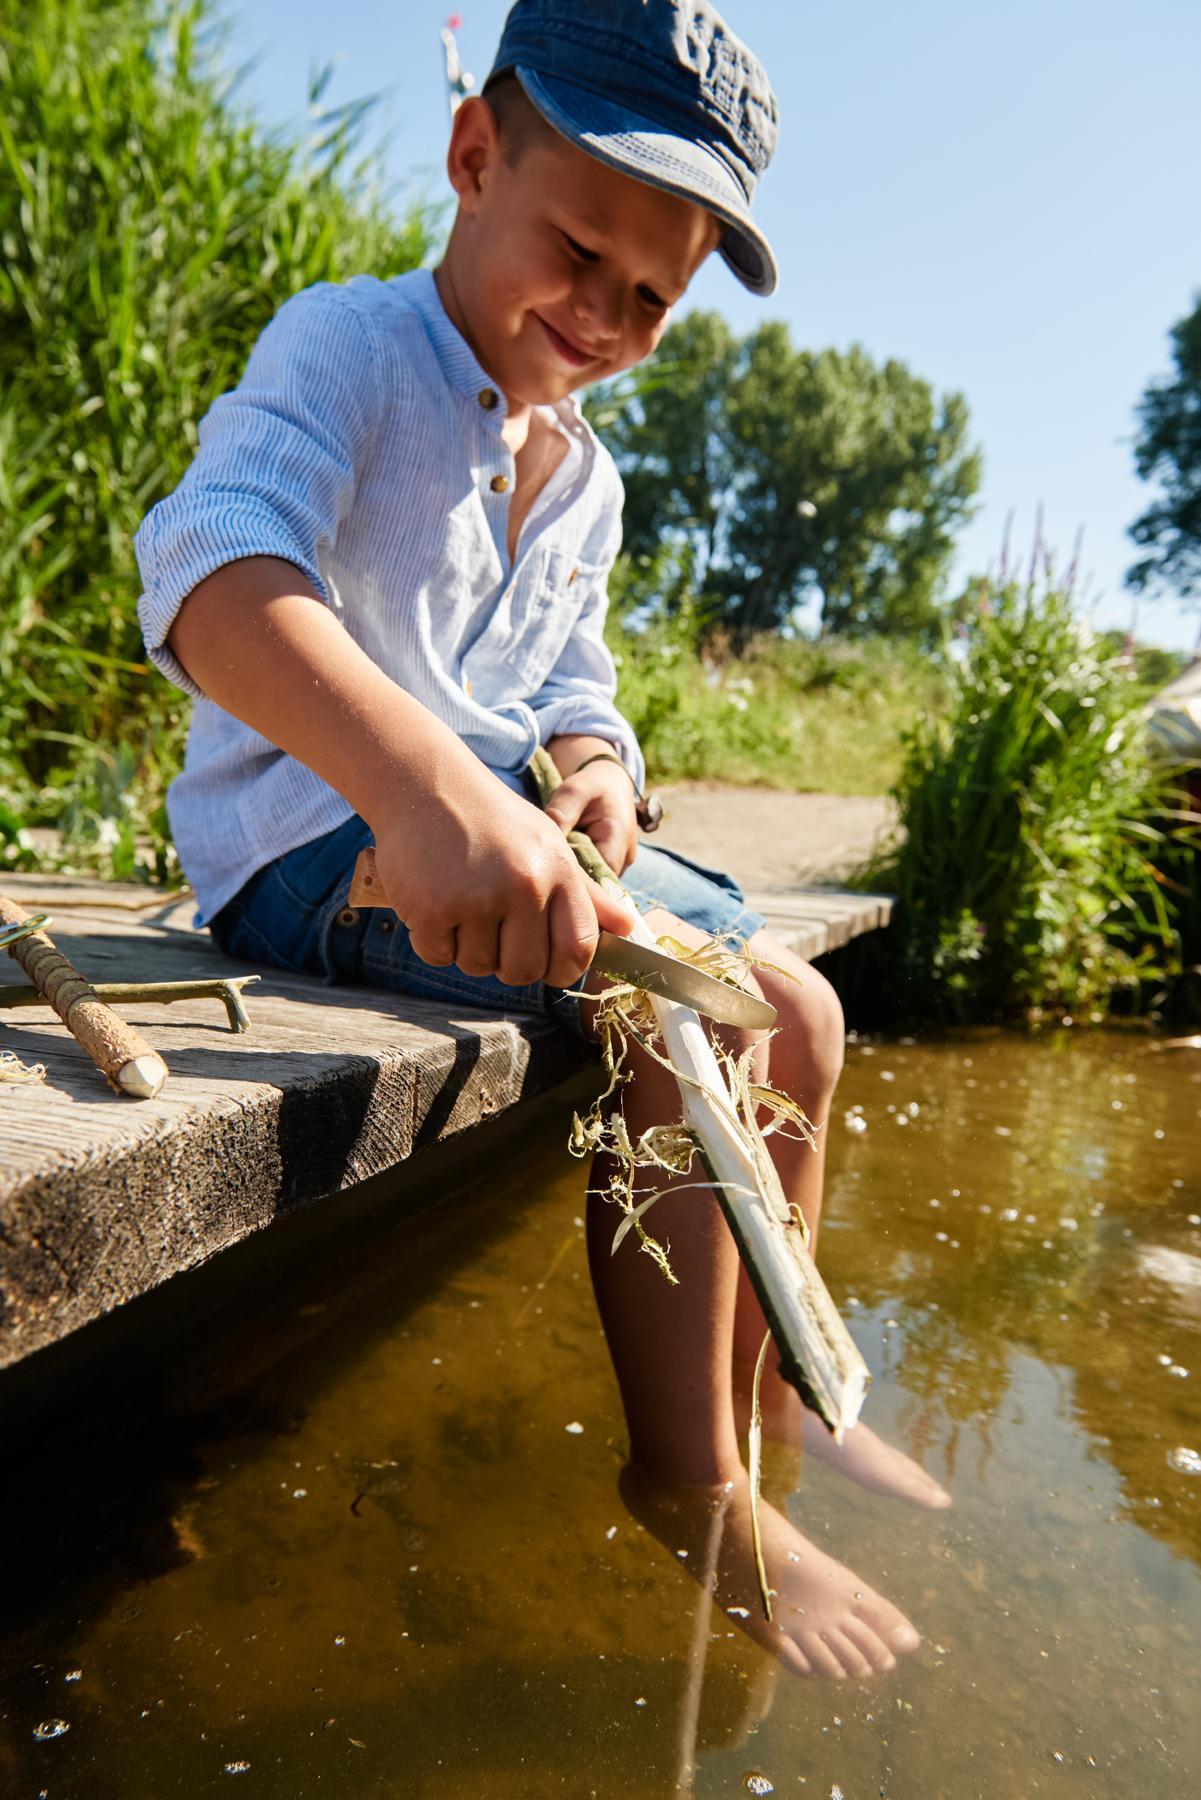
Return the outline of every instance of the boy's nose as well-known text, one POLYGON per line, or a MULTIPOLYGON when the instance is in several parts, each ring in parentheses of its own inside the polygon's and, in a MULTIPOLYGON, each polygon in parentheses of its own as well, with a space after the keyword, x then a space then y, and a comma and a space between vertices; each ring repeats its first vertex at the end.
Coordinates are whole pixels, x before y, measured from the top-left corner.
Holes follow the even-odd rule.
POLYGON ((622 302, 617 283, 606 279, 598 273, 590 272, 586 280, 577 284, 573 300, 573 308, 582 328, 587 331, 589 346, 600 350, 620 336, 622 316, 622 302))

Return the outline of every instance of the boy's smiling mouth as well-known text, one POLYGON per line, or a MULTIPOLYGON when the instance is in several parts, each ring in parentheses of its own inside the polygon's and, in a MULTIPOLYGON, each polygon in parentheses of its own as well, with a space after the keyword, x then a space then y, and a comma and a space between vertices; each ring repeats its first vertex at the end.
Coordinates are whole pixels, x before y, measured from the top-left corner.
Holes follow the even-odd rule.
POLYGON ((586 350, 565 337, 544 318, 535 312, 533 315, 543 329, 552 347, 562 359, 575 368, 585 367, 601 359, 598 352, 586 350))

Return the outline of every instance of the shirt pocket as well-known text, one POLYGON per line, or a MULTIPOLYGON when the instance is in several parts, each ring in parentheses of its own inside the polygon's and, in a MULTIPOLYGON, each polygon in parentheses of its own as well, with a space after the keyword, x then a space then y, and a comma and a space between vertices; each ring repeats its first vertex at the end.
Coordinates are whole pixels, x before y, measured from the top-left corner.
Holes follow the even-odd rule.
POLYGON ((559 660, 580 615, 582 603, 599 571, 562 550, 548 550, 543 558, 514 585, 511 604, 509 637, 498 650, 506 672, 516 685, 515 698, 530 698, 539 690, 559 660))

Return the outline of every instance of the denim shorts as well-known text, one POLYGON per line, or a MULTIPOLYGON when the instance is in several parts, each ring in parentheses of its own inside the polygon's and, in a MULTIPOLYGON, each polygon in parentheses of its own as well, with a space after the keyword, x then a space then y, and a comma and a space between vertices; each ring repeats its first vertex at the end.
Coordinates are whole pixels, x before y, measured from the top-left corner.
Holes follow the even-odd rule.
MULTIPOLYGON (((225 955, 323 978, 328 983, 357 983, 390 989, 419 999, 510 1014, 547 1014, 577 1033, 581 1029, 578 988, 564 991, 539 983, 517 988, 490 977, 467 977, 454 966, 434 967, 423 962, 412 949, 407 929, 389 908, 349 908, 348 895, 357 854, 373 841, 369 827, 356 815, 339 828, 292 851, 257 872, 209 924, 213 936, 225 955)), ((746 942, 765 924, 761 915, 745 906, 742 891, 730 877, 672 852, 642 844, 622 880, 642 911, 657 905, 706 932, 736 943, 746 942)))

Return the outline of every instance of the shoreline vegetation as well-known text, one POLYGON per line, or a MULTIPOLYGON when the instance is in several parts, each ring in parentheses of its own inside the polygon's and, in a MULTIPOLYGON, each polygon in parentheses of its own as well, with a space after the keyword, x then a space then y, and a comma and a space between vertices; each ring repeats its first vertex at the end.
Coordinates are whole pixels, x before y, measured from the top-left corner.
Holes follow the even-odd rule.
MULTIPOLYGON (((1046 566, 1024 586, 1003 580, 939 600, 955 522, 967 513, 978 474, 961 396, 939 397, 900 365, 793 349, 781 326, 739 343, 713 315, 694 314, 673 328, 677 359, 590 400, 590 413, 626 468, 630 547, 614 572, 609 639, 619 670, 619 702, 642 739, 653 778, 899 798, 901 833, 863 878, 900 896, 895 925, 873 948, 875 985, 904 1020, 1104 1016, 1111 1004, 1146 1009, 1175 970, 1201 960, 1193 824, 1146 761, 1141 708, 1184 659, 1090 636, 1046 566), (856 486, 840 480, 839 418, 881 415, 855 444, 856 486), (792 635, 786 618, 815 582, 824 596, 822 636, 792 635), (739 411, 753 377, 764 408, 792 394, 776 437, 739 411), (905 446, 928 445, 933 486, 900 479, 905 446), (892 551, 883 572, 866 533, 848 520, 886 520, 892 551)), ((303 286, 369 269, 385 277, 430 261, 442 223, 436 208, 380 187, 378 158, 362 150, 370 101, 322 110, 327 75, 314 78, 304 133, 266 132, 240 110, 209 0, 13 0, 0 50, 0 786, 0 870, 58 869, 162 883, 180 880, 164 799, 183 754, 188 704, 146 661, 137 624, 133 534, 149 506, 182 478, 210 403, 235 383, 252 341, 283 300, 303 286)))
POLYGON ((942 708, 919 714, 905 737, 895 841, 868 862, 861 883, 896 895, 896 916, 884 952, 870 951, 880 1010, 909 1024, 1068 1021, 1100 1023, 1112 1012, 1153 1013, 1197 954, 1196 904, 1201 824, 1185 786, 1189 770, 1157 762, 1148 743, 1147 706, 1156 689, 1130 648, 1093 635, 1075 613, 1070 583, 1057 583, 1037 557, 1029 581, 978 585, 942 708))

